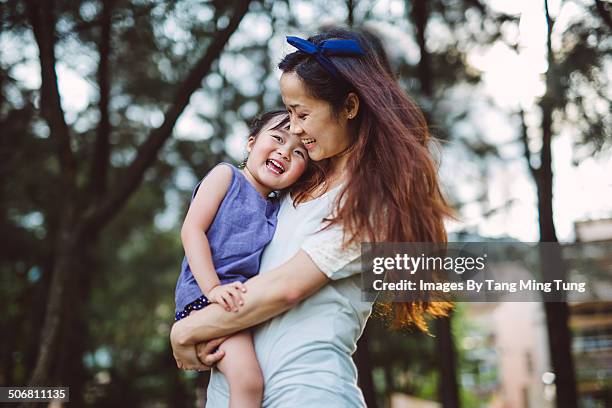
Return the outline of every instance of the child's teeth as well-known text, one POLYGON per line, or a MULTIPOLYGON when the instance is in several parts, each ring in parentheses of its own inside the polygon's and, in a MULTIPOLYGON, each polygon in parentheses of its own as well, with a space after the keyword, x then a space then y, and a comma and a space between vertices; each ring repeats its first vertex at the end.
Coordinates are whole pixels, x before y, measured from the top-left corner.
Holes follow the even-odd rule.
POLYGON ((282 174, 285 170, 284 166, 279 162, 275 161, 277 160, 269 159, 268 162, 272 167, 274 171, 278 173, 278 174, 282 174))

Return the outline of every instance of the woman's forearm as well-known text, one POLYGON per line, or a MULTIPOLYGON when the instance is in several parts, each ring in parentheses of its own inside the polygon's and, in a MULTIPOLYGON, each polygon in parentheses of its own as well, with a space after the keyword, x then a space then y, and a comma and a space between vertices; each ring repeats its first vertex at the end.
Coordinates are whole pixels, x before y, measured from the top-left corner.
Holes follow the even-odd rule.
POLYGON ((247 292, 243 294, 244 304, 237 312, 227 312, 219 305, 213 304, 194 314, 177 322, 173 327, 171 335, 174 341, 182 345, 193 344, 234 333, 265 321, 289 309, 318 290, 328 282, 328 278, 323 274, 303 251, 299 251, 296 255, 284 264, 273 270, 255 277, 246 282, 247 292))
POLYGON ((244 301, 244 306, 240 307, 238 312, 228 312, 221 306, 217 304, 212 304, 200 311, 182 319, 174 325, 173 332, 179 344, 194 344, 233 333, 262 322, 289 309, 293 304, 289 298, 283 295, 281 291, 275 288, 265 288, 256 281, 252 282, 254 278, 246 284, 247 292, 242 294, 244 301))

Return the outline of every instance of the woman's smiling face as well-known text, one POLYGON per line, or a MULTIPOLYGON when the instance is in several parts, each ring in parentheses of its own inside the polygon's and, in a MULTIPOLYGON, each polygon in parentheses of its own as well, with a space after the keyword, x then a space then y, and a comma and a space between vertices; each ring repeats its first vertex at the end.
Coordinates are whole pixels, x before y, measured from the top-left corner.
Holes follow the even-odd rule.
POLYGON ((343 109, 336 118, 333 114, 332 107, 328 102, 311 96, 297 74, 293 72, 282 73, 280 81, 280 87, 283 101, 290 115, 290 132, 298 136, 306 148, 311 159, 317 161, 337 156, 348 148, 351 142, 348 126, 348 119, 350 114, 343 109))

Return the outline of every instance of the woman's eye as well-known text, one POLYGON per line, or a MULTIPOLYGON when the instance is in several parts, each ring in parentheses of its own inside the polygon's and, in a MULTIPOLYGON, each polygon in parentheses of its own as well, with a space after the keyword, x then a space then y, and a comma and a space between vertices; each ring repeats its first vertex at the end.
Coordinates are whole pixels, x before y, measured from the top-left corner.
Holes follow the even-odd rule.
POLYGON ((271 136, 279 142, 282 142, 282 138, 281 137, 276 135, 273 135, 271 136))
POLYGON ((300 115, 297 117, 301 120, 305 119, 308 115, 300 115))
POLYGON ((305 156, 303 152, 298 150, 294 152, 303 158, 305 158, 305 156))

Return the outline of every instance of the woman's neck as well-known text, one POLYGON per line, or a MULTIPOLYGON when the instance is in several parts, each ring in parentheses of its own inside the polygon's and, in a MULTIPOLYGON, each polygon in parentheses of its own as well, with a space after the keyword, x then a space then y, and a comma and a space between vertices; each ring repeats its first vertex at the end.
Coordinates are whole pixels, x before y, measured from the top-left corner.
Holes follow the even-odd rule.
MULTIPOLYGON (((346 181, 348 160, 350 155, 340 155, 329 159, 329 163, 330 167, 322 183, 317 186, 307 194, 307 198, 302 202, 306 202, 321 197, 322 195, 335 188, 346 181)), ((291 198, 294 198, 293 194, 291 198)))
POLYGON ((325 184, 326 184, 328 189, 332 188, 345 181, 346 175, 349 159, 350 154, 342 154, 331 159, 331 166, 330 170, 326 176, 325 184))

